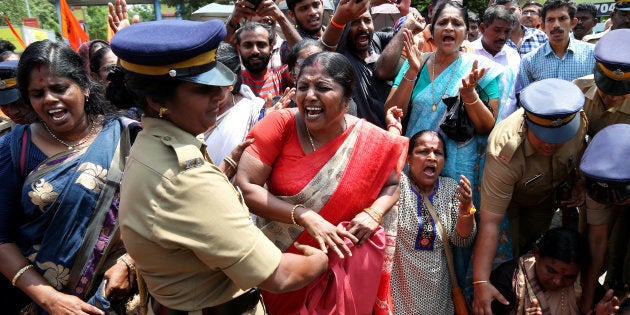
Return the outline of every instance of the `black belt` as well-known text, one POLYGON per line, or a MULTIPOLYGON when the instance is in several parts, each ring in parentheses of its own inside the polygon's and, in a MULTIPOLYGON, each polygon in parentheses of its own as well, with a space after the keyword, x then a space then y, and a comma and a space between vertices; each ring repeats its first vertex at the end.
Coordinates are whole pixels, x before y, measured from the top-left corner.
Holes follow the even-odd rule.
MULTIPOLYGON (((253 288, 238 297, 219 305, 205 308, 201 311, 203 315, 236 315, 244 313, 255 308, 260 300, 260 292, 258 288, 253 288)), ((152 309, 156 315, 187 315, 189 311, 182 311, 171 309, 162 305, 154 299, 152 299, 152 309)))

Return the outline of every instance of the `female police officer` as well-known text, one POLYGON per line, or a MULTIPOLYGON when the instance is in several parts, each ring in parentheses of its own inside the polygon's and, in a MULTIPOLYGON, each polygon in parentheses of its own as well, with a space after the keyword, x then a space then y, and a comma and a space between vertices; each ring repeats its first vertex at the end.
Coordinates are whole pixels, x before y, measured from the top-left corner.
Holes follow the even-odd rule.
MULTIPOLYGON (((146 112, 142 120, 144 129, 137 137, 128 159, 121 190, 120 218, 123 240, 139 271, 146 282, 152 301, 149 311, 158 314, 262 314, 258 292, 253 287, 279 292, 297 289, 305 285, 327 268, 327 257, 321 250, 298 244, 305 255, 282 254, 252 223, 247 209, 237 191, 207 156, 203 140, 196 137, 215 125, 219 100, 226 97, 223 86, 231 86, 235 80, 234 74, 215 59, 216 48, 225 35, 224 25, 219 21, 197 22, 172 20, 138 23, 119 31, 111 41, 112 50, 120 59, 123 70, 113 74, 108 94, 114 104, 140 107, 146 112)), ((228 157, 226 165, 236 169, 236 163, 228 157)))

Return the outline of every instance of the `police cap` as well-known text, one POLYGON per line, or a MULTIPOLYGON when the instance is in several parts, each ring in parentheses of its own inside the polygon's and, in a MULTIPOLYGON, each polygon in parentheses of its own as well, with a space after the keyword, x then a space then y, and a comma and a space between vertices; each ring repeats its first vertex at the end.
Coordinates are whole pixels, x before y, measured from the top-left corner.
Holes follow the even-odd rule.
POLYGON ((18 100, 20 95, 17 85, 17 70, 18 60, 10 60, 8 61, 0 62, 0 105, 4 105, 9 104, 18 100))
POLYGON ((607 32, 597 43, 595 47, 594 54, 596 61, 594 68, 594 76, 597 87, 603 92, 612 96, 618 96, 630 94, 630 54, 621 52, 630 52, 630 29, 617 29, 607 32))
POLYGON ((550 78, 534 82, 521 91, 520 98, 521 105, 525 110, 526 123, 538 138, 548 143, 562 143, 567 141, 574 137, 579 128, 581 119, 579 112, 582 108, 584 104, 584 96, 581 90, 574 84, 568 81, 554 78, 550 78))
POLYGON ((206 85, 219 86, 231 86, 236 80, 234 73, 216 60, 216 50, 226 34, 225 26, 222 21, 214 20, 202 22, 183 20, 162 20, 157 21, 137 23, 120 30, 111 40, 111 49, 119 58, 122 66, 125 70, 139 75, 156 78, 172 78, 206 85))

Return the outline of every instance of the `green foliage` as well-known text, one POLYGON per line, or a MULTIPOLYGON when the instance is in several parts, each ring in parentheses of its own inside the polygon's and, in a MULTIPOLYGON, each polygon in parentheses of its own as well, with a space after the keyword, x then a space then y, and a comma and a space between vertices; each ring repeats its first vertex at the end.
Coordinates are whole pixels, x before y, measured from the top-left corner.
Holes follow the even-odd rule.
POLYGON ((152 21, 156 19, 155 14, 154 5, 142 4, 141 5, 137 5, 129 6, 128 9, 128 14, 130 19, 135 15, 139 15, 140 19, 140 21, 152 21))
POLYGON ((109 7, 101 5, 102 6, 96 6, 82 7, 85 11, 85 19, 86 27, 88 35, 91 40, 98 39, 107 40, 107 31, 108 24, 107 20, 108 8, 109 7))
POLYGON ((223 4, 229 3, 229 0, 218 1, 208 0, 161 0, 161 2, 168 5, 168 6, 175 7, 179 4, 180 6, 180 13, 183 19, 190 19, 191 14, 198 9, 210 3, 215 2, 223 4))
MULTIPOLYGON (((56 8, 51 3, 46 0, 27 0, 30 8, 31 16, 39 19, 40 28, 54 31, 57 38, 61 38, 56 8)), ((22 18, 28 17, 25 0, 2 0, 0 3, 0 11, 6 13, 11 23, 15 26, 22 25, 22 18)), ((5 26, 7 25, 4 19, 0 19, 0 25, 5 26)))
MULTIPOLYGON (((481 16, 487 7, 488 0, 464 0, 464 3, 468 10, 476 13, 481 16)), ((426 18, 426 10, 430 2, 429 0, 411 0, 411 6, 417 8, 426 18)))

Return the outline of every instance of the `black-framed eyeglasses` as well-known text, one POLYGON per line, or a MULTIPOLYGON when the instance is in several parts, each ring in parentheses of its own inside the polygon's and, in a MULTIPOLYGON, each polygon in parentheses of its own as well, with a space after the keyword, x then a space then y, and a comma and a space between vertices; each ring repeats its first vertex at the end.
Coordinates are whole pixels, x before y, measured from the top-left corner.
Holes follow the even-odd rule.
POLYGON ((102 71, 104 71, 108 72, 112 71, 116 68, 116 64, 108 64, 110 65, 105 65, 99 68, 99 72, 102 71))

